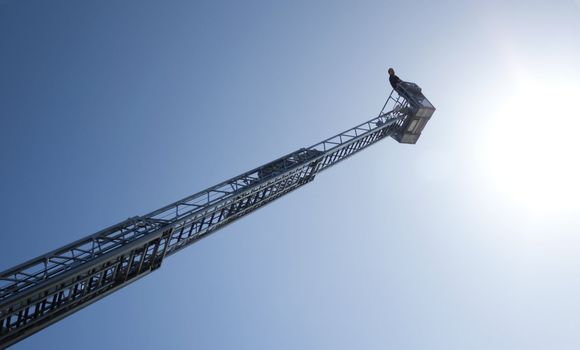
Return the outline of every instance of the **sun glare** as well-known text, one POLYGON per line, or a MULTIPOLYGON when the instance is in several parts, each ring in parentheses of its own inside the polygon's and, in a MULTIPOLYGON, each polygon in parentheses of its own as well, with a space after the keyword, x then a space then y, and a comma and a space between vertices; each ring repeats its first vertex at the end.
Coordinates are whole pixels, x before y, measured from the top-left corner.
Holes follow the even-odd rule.
POLYGON ((543 79, 530 77, 517 81, 512 92, 504 101, 492 119, 484 147, 485 169, 494 186, 510 201, 519 207, 544 212, 575 211, 580 210, 580 138, 578 134, 580 123, 580 88, 576 83, 560 81, 547 81, 543 79))

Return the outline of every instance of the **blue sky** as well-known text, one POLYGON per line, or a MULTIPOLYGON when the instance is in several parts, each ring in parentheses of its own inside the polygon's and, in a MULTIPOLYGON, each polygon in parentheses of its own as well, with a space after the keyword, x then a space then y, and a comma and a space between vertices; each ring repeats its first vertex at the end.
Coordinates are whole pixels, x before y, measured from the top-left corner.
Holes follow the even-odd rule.
POLYGON ((17 344, 14 349, 55 348, 66 344, 85 348, 260 349, 579 349, 577 325, 580 321, 579 184, 576 97, 580 96, 580 3, 576 1, 399 1, 232 2, 214 1, 61 1, 1 0, 0 5, 0 210, 0 271, 134 215, 143 214, 296 149, 309 145, 375 116, 390 90, 385 70, 392 65, 403 79, 417 82, 438 109, 417 145, 409 146, 386 140, 320 175, 316 181, 172 257, 153 274, 17 344))

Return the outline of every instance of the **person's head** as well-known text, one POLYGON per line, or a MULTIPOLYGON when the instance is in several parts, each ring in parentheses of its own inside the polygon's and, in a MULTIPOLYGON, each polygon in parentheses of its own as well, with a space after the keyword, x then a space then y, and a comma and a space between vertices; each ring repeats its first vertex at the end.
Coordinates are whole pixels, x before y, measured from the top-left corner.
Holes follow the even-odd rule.
POLYGON ((392 75, 396 74, 395 73, 393 68, 389 68, 388 70, 388 74, 392 76, 392 75))

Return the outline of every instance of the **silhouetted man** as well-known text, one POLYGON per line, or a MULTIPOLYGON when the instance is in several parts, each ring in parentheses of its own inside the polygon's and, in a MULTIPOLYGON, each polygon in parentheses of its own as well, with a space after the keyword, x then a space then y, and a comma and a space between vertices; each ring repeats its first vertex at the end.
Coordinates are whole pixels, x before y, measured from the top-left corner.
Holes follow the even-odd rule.
POLYGON ((395 73, 393 68, 389 68, 388 71, 389 77, 389 81, 393 89, 398 91, 398 86, 402 81, 395 73))
POLYGON ((409 82, 402 81, 395 73, 393 68, 388 68, 389 77, 389 81, 391 85, 396 92, 403 97, 408 100, 412 95, 416 98, 420 97, 421 93, 421 88, 417 85, 413 83, 409 82))

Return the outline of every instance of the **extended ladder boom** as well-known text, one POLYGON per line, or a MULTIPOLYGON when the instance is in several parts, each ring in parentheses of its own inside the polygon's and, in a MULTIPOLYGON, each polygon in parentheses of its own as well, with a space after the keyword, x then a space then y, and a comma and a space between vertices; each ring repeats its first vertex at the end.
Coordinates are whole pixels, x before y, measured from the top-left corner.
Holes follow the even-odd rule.
POLYGON ((411 94, 404 91, 392 91, 378 117, 307 148, 303 148, 257 168, 145 215, 131 218, 75 242, 0 273, 0 348, 11 345, 20 340, 146 275, 160 266, 165 257, 178 251, 239 218, 313 180, 318 173, 378 141, 390 136, 403 143, 415 143, 435 108, 419 93, 411 94))

